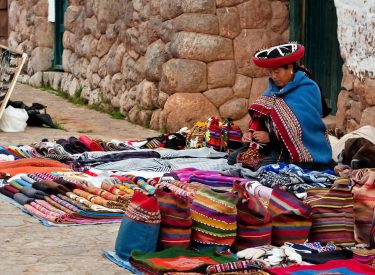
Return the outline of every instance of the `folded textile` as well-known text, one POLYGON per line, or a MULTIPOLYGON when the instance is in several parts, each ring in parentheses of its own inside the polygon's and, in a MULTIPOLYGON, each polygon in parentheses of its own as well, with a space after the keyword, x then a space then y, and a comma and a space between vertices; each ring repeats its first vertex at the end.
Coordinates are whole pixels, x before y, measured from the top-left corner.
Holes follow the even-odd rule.
POLYGON ((124 151, 118 153, 108 154, 104 156, 93 159, 85 160, 74 160, 79 164, 84 164, 97 165, 110 162, 114 162, 123 160, 131 158, 160 158, 160 154, 158 152, 152 151, 124 151))
POLYGON ((125 205, 122 203, 115 201, 105 200, 107 199, 101 198, 101 197, 87 192, 79 189, 74 189, 73 191, 75 194, 84 198, 95 204, 98 204, 104 206, 108 208, 112 208, 123 209, 125 208, 125 205))
POLYGON ((130 263, 139 270, 148 274, 163 274, 166 272, 178 271, 176 272, 202 272, 206 273, 207 266, 232 262, 236 261, 235 257, 228 255, 222 255, 218 253, 214 247, 205 249, 198 252, 177 247, 173 247, 162 251, 146 253, 135 250, 131 253, 130 263))
POLYGON ((46 202, 47 202, 51 205, 60 210, 68 214, 72 215, 76 213, 76 212, 73 211, 62 205, 55 201, 51 198, 46 196, 45 198, 44 198, 46 202))
POLYGON ((81 210, 89 212, 93 210, 91 209, 87 206, 82 203, 80 203, 80 202, 70 198, 64 195, 60 194, 56 195, 61 199, 68 202, 73 205, 80 209, 81 210))
POLYGON ((32 158, 28 159, 19 159, 14 161, 8 162, 2 162, 0 168, 0 173, 7 173, 13 176, 23 173, 47 172, 71 171, 71 169, 66 165, 59 162, 55 160, 44 159, 40 158, 32 158))
MULTIPOLYGON (((64 218, 68 216, 69 215, 65 213, 61 214, 60 212, 56 212, 49 209, 43 206, 43 205, 37 202, 41 200, 36 201, 38 200, 35 201, 30 203, 30 205, 45 215, 51 217, 52 219, 56 219, 56 222, 58 222, 62 220, 64 218)), ((49 220, 48 217, 47 219, 49 220)))
POLYGON ((117 201, 126 205, 129 203, 129 199, 128 197, 124 197, 117 195, 115 195, 103 189, 91 186, 87 186, 86 188, 85 186, 85 190, 90 193, 101 197, 107 200, 113 201, 117 201))
POLYGON ((32 198, 31 198, 21 193, 18 193, 14 195, 13 198, 15 201, 22 205, 24 205, 34 201, 36 199, 32 198))
POLYGON ((43 184, 38 181, 35 181, 32 185, 33 188, 44 192, 49 194, 55 191, 52 190, 47 186, 43 184))
POLYGON ((29 175, 24 174, 22 176, 21 174, 21 179, 31 184, 36 181, 28 176, 29 175))
POLYGON ((68 197, 83 204, 88 207, 92 210, 98 212, 109 212, 122 213, 125 212, 121 209, 115 209, 104 207, 105 206, 95 204, 86 199, 75 194, 71 192, 69 192, 65 195, 68 197))
POLYGON ((0 193, 12 199, 13 199, 13 196, 14 198, 15 193, 13 193, 7 190, 3 187, 0 187, 0 193))
POLYGON ((353 254, 353 258, 359 262, 365 264, 375 267, 375 249, 352 249, 353 254))
POLYGON ((8 183, 10 184, 10 185, 19 190, 21 190, 23 187, 24 189, 24 187, 15 181, 12 181, 8 183))
POLYGON ((66 215, 67 213, 47 202, 46 200, 40 200, 36 199, 35 202, 36 202, 40 205, 47 209, 60 215, 66 215))
POLYGON ((73 154, 80 153, 74 149, 74 148, 67 140, 63 139, 59 139, 55 142, 63 147, 65 151, 71 154, 73 154))
POLYGON ((46 185, 51 191, 52 189, 51 194, 59 194, 57 193, 66 194, 68 192, 72 191, 70 190, 63 185, 56 183, 52 181, 45 180, 41 180, 40 183, 46 185))
POLYGON ((102 147, 96 142, 87 136, 85 135, 80 135, 78 139, 80 141, 91 151, 104 151, 103 147, 102 147))
POLYGON ((85 151, 90 151, 89 148, 75 137, 71 136, 73 137, 69 137, 67 141, 68 141, 71 146, 72 146, 74 150, 80 153, 87 152, 85 151))
POLYGON ((46 197, 47 195, 45 192, 35 189, 31 187, 24 187, 21 191, 22 193, 31 198, 40 199, 44 199, 45 195, 46 197))
POLYGON ((221 264, 213 265, 208 266, 206 270, 206 274, 212 274, 235 273, 233 272, 242 273, 248 273, 248 272, 253 270, 253 271, 262 269, 265 267, 265 263, 261 261, 255 260, 241 260, 243 261, 238 261, 221 264))
POLYGON ((287 267, 281 267, 268 269, 264 270, 272 274, 280 275, 301 274, 375 274, 375 268, 364 264, 362 264, 353 259, 348 260, 333 260, 323 264, 315 265, 306 265, 287 267))
POLYGON ((20 191, 20 190, 16 188, 11 185, 5 185, 4 188, 6 190, 14 194, 21 192, 20 191))
POLYGON ((24 207, 27 211, 36 216, 45 220, 49 221, 53 223, 55 223, 59 222, 59 217, 54 215, 48 214, 46 214, 41 211, 33 206, 29 204, 25 204, 24 207))
POLYGON ((302 260, 309 263, 316 264, 320 264, 325 263, 331 260, 341 260, 352 259, 353 257, 353 252, 350 250, 345 249, 343 250, 328 251, 317 253, 298 253, 302 256, 302 260))

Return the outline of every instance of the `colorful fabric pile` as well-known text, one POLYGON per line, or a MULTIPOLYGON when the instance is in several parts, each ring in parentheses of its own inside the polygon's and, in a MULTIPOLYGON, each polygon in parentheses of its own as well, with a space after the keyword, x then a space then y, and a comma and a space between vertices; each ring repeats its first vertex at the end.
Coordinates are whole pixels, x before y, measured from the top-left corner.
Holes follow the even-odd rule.
MULTIPOLYGON (((182 139, 179 133, 135 141, 101 140, 82 135, 54 141, 45 140, 32 145, 0 146, 0 198, 7 200, 41 221, 44 225, 55 226, 80 225, 102 223, 120 223, 114 251, 108 251, 104 254, 113 262, 138 274, 243 274, 298 274, 303 271, 309 272, 333 270, 337 272, 373 272, 375 254, 370 248, 375 244, 374 185, 374 170, 345 168, 347 177, 338 177, 334 171, 309 171, 292 164, 279 163, 260 167, 256 172, 237 165, 227 165, 226 152, 221 152, 239 142, 241 135, 235 125, 212 119, 205 130, 204 148, 180 150, 169 149, 164 147, 180 149, 182 139), (342 269, 332 269, 334 263, 342 263, 342 269)), ((201 144, 200 135, 205 125, 197 124, 190 138, 201 144)))

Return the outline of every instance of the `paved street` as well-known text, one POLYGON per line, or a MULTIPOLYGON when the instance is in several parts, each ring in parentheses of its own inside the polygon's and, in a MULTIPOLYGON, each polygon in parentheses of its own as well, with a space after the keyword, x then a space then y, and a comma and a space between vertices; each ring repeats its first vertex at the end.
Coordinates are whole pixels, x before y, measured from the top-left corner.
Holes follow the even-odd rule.
MULTIPOLYGON (((23 213, 14 206, 0 200, 0 239, 1 263, 0 274, 126 274, 130 273, 118 267, 103 257, 103 251, 113 249, 119 224, 87 226, 53 227, 45 227, 37 220, 23 213)), ((158 132, 147 129, 131 124, 124 120, 113 120, 109 115, 71 104, 63 99, 42 91, 22 85, 18 85, 10 100, 23 100, 28 106, 34 101, 48 106, 47 110, 50 115, 64 127, 67 131, 45 128, 27 128, 25 132, 19 133, 0 133, 0 144, 26 144, 38 141, 45 137, 51 139, 68 137, 72 135, 77 136, 84 132, 88 135, 94 137, 123 139, 138 138, 158 135, 158 132)))

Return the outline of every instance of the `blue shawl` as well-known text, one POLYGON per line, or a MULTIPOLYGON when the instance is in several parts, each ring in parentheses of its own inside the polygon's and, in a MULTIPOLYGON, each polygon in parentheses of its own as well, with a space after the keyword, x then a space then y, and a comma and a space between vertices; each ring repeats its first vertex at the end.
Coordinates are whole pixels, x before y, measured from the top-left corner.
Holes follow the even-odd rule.
POLYGON ((249 110, 250 116, 254 111, 270 117, 274 124, 278 135, 289 152, 292 162, 296 163, 301 162, 309 162, 330 163, 332 156, 332 150, 328 138, 325 125, 322 120, 322 113, 321 96, 318 85, 301 71, 297 71, 294 75, 294 79, 281 89, 275 85, 271 78, 269 84, 263 95, 250 106, 249 110))

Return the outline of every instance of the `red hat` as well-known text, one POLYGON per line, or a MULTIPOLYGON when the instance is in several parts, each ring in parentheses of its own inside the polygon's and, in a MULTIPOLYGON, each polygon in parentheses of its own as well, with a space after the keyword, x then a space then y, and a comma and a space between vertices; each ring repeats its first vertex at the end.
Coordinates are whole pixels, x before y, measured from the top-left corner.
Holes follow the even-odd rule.
POLYGON ((274 68, 293 63, 301 59, 304 55, 304 46, 300 44, 294 43, 284 44, 275 46, 268 49, 260 50, 256 52, 252 59, 252 60, 256 66, 264 68, 274 68))

